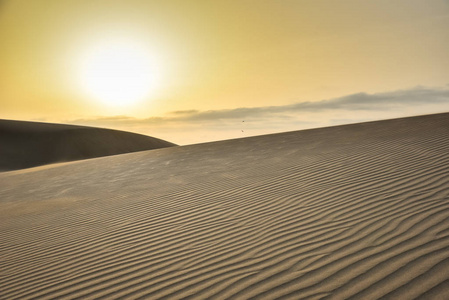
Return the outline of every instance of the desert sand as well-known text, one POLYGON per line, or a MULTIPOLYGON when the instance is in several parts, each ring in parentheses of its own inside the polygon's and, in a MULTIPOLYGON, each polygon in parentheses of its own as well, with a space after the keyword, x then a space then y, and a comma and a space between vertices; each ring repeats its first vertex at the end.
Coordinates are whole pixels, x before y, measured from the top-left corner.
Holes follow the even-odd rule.
POLYGON ((140 151, 175 146, 175 144, 159 139, 143 135, 115 130, 72 125, 6 120, 0 120, 0 171, 6 171, 26 168, 53 163, 64 162, 118 154, 140 151))
POLYGON ((443 299, 449 295, 449 114, 431 115, 308 130, 132 153, 0 173, 0 299, 8 299, 332 299, 443 299))

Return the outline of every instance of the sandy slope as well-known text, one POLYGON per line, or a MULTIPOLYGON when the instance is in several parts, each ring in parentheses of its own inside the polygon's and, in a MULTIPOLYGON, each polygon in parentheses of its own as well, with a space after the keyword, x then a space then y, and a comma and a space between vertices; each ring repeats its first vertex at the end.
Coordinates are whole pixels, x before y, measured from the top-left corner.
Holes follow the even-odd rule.
POLYGON ((6 171, 32 167, 51 163, 62 162, 125 153, 175 146, 174 144, 152 137, 121 131, 107 129, 58 124, 6 120, 0 120, 0 171, 6 171))
POLYGON ((274 299, 373 299, 383 297, 387 299, 443 299, 449 292, 449 114, 426 116, 287 133, 127 154, 47 167, 0 173, 0 214, 1 230, 0 251, 0 299, 94 299, 134 298, 199 299, 274 299))

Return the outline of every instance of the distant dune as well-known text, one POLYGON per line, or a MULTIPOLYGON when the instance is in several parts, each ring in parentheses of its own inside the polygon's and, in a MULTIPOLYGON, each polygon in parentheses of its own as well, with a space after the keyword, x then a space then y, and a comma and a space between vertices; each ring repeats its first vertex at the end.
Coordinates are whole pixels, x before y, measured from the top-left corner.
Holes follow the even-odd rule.
POLYGON ((146 150, 176 146, 166 141, 151 137, 132 133, 114 130, 89 127, 57 124, 18 121, 8 120, 0 120, 0 171, 12 170, 33 167, 50 163, 63 162, 146 150))
POLYGON ((348 125, 146 151, 36 168, 0 173, 0 299, 337 299, 447 299, 449 290, 449 114, 433 115, 348 125))

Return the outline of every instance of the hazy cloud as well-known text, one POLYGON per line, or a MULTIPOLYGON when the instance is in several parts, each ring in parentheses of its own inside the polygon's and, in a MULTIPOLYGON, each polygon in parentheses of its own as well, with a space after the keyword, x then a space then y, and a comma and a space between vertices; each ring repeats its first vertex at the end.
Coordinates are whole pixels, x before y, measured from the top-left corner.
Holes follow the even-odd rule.
POLYGON ((449 88, 429 88, 419 87, 412 89, 395 91, 391 92, 370 94, 366 93, 358 93, 332 99, 315 102, 302 102, 289 105, 256 107, 203 111, 193 110, 173 111, 162 117, 154 117, 139 119, 126 116, 102 117, 87 119, 72 120, 71 123, 85 123, 101 121, 107 123, 136 124, 143 123, 148 124, 155 123, 187 122, 229 120, 242 120, 250 118, 263 118, 280 116, 287 117, 292 114, 305 112, 309 113, 314 112, 322 112, 332 110, 363 111, 382 111, 394 109, 406 108, 415 105, 423 105, 449 103, 449 88))
POLYGON ((98 117, 66 121, 66 123, 114 128, 151 135, 166 139, 179 144, 186 144, 287 131, 359 122, 423 114, 449 111, 449 86, 441 88, 429 88, 419 87, 412 89, 373 94, 361 93, 315 102, 301 102, 289 105, 242 108, 204 111, 192 110, 172 111, 163 116, 144 118, 137 118, 126 116, 98 117))
POLYGON ((180 111, 173 111, 168 114, 180 115, 191 114, 200 112, 197 110, 182 110, 180 111))
POLYGON ((302 102, 290 105, 278 106, 271 106, 247 108, 240 108, 225 110, 202 111, 192 110, 173 112, 171 113, 177 115, 176 119, 186 121, 201 121, 221 119, 242 119, 250 117, 265 117, 269 115, 297 113, 304 112, 316 112, 330 110, 341 110, 341 109, 354 111, 359 110, 387 110, 404 106, 427 104, 449 103, 449 89, 414 88, 416 89, 402 90, 392 92, 371 94, 363 93, 352 94, 342 97, 316 102, 302 102))

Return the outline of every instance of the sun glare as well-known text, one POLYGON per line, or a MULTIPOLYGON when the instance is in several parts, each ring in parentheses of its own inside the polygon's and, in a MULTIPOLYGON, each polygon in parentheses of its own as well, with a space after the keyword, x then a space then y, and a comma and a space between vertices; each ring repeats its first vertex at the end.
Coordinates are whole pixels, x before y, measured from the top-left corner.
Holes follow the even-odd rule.
POLYGON ((157 65, 152 58, 149 52, 143 47, 139 47, 136 43, 120 41, 122 42, 106 43, 93 48, 84 56, 81 69, 81 78, 84 88, 91 96, 107 105, 118 106, 126 106, 134 104, 145 99, 157 85, 158 77, 158 70, 157 65))

